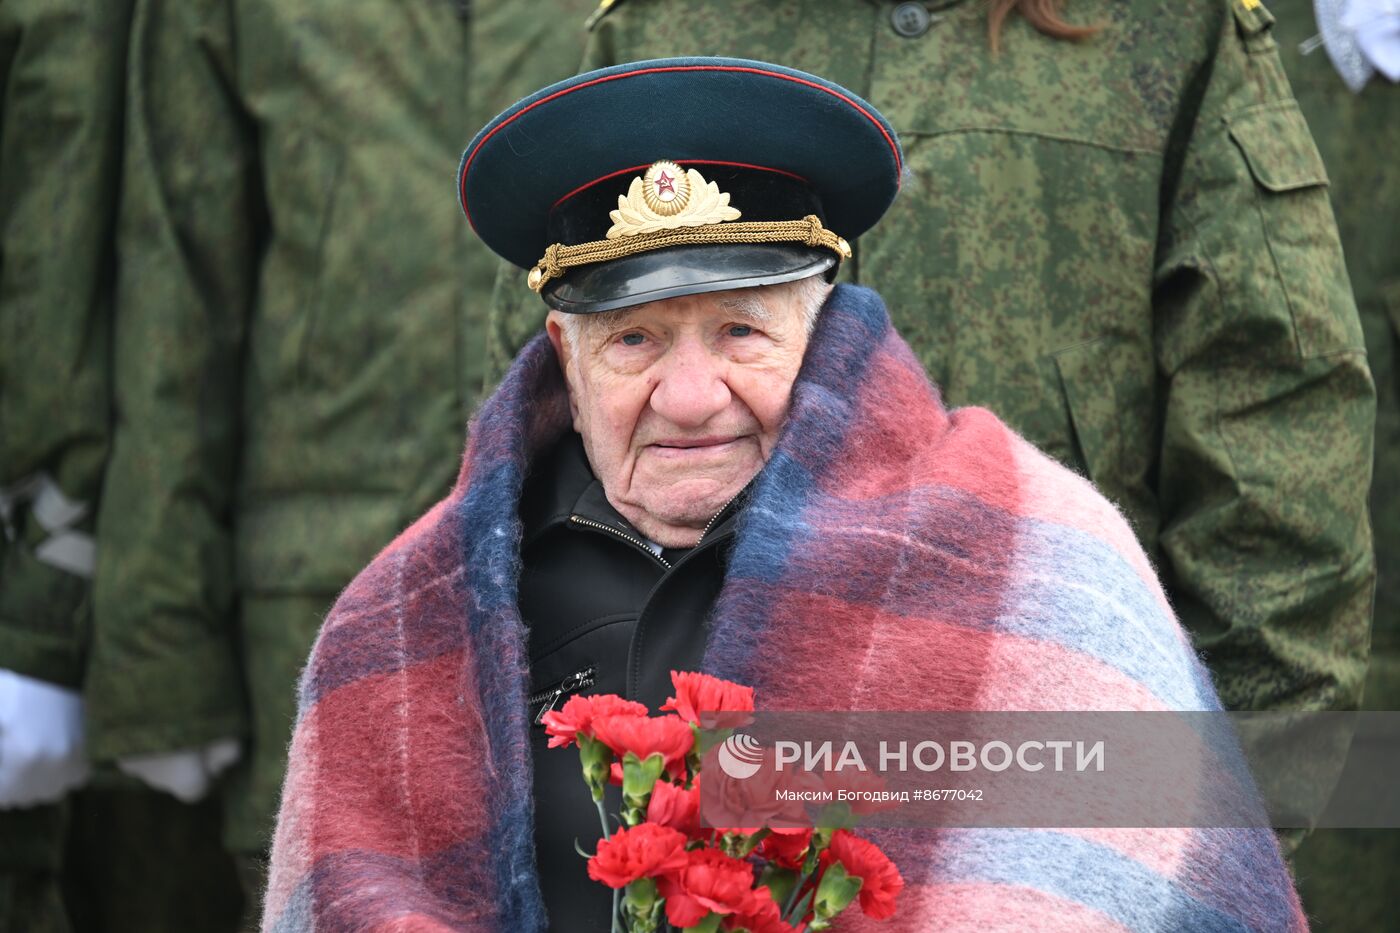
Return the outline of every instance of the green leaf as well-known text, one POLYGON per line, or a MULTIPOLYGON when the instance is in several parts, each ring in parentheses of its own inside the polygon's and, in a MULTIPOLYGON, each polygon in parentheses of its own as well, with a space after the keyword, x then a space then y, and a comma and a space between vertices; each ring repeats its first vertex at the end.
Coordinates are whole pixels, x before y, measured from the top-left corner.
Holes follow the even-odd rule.
POLYGON ((770 864, 763 869, 758 879, 758 886, 767 886, 774 901, 781 906, 788 900, 797 882, 798 876, 795 871, 770 864))
POLYGON ((623 758, 623 783, 622 788, 624 804, 627 808, 645 810, 653 789, 665 765, 664 757, 658 753, 650 754, 644 762, 633 752, 628 751, 623 758))
POLYGON ((683 928, 684 930, 691 931, 695 933, 715 933, 718 929, 723 916, 712 911, 709 915, 693 926, 683 928))
POLYGON ((817 889, 814 902, 815 914, 818 919, 830 919, 846 908, 856 898, 864 879, 848 874, 842 862, 836 861, 828 867, 817 889))

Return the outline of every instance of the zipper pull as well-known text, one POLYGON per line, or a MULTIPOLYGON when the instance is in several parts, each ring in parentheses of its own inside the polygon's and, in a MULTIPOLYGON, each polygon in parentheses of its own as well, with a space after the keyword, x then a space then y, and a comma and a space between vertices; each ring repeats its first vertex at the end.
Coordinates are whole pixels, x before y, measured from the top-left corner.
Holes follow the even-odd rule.
POLYGON ((541 706, 533 721, 534 725, 538 726, 543 724, 543 720, 546 714, 554 710, 560 700, 564 695, 565 691, 560 687, 553 690, 541 706))
POLYGON ((554 688, 534 698, 538 702, 542 704, 533 720, 534 726, 542 725, 544 716, 555 709, 563 698, 593 685, 596 668, 590 667, 568 676, 554 688))

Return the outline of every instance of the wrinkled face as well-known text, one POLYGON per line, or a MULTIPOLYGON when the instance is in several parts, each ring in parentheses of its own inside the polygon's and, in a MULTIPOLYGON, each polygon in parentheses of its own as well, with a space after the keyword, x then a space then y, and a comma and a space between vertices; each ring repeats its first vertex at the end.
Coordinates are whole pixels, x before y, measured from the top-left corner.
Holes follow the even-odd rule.
POLYGON ((564 368, 576 429, 581 435, 590 463, 612 505, 647 537, 667 547, 692 547, 711 518, 753 478, 771 455, 788 409, 791 389, 808 345, 804 290, 791 284, 678 297, 579 320, 573 342, 560 312, 551 310, 546 327, 564 368))

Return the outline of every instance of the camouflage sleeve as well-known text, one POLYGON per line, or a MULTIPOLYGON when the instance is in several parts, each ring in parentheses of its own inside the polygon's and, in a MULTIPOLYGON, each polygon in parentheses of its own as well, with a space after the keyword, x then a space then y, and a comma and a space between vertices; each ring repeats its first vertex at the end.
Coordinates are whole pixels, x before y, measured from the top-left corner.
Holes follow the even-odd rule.
POLYGON ((1228 707, 1238 709, 1348 709, 1357 705, 1367 659, 1374 564, 1366 507, 1371 465, 1374 395, 1320 158, 1281 69, 1267 10, 1256 0, 1230 0, 1222 7, 1216 48, 1179 123, 1181 140, 1168 156, 1155 286, 1156 349, 1167 398, 1160 462, 1162 567, 1182 620, 1192 631, 1228 707))
POLYGON ((112 224, 118 181, 123 73, 130 5, 126 0, 53 0, 47 3, 0 4, 0 246, 0 543, 0 667, 70 687, 80 683, 95 554, 91 533, 109 434, 108 370, 112 224))
MULTIPOLYGON (((572 66, 584 57, 579 72, 596 69, 615 62, 595 63, 594 36, 586 27, 590 14, 607 9, 593 0, 568 0, 560 5, 557 27, 540 32, 531 29, 511 10, 511 25, 494 29, 489 36, 490 48, 532 48, 531 56, 512 56, 509 72, 486 75, 486 91, 473 108, 479 127, 520 98, 574 73, 572 66)), ((474 245, 477 252, 490 258, 495 267, 495 282, 486 316, 485 374, 482 398, 489 394, 504 375, 514 357, 529 339, 542 329, 548 308, 526 285, 526 272, 505 261, 499 261, 479 242, 474 245)))
POLYGON ((244 732, 240 677, 233 637, 232 510, 239 435, 240 360, 254 281, 259 215, 253 130, 230 90, 236 86, 228 8, 217 0, 138 0, 132 31, 123 189, 117 241, 119 269, 114 336, 114 385, 117 421, 97 535, 104 554, 96 575, 93 648, 88 671, 89 749, 98 760, 187 747, 244 732))

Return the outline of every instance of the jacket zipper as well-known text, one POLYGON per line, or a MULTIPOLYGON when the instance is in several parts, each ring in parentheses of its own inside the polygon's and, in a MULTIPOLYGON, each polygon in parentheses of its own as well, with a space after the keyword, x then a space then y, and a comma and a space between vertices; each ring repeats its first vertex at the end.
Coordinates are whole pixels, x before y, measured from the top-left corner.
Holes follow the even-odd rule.
POLYGON ((627 534, 612 527, 577 515, 570 515, 570 521, 578 524, 608 532, 631 543, 659 562, 663 566, 670 570, 672 565, 649 547, 640 539, 627 534))
MULTIPOLYGON (((645 542, 636 537, 627 534, 608 525, 575 515, 570 515, 570 521, 578 524, 608 532, 633 544, 655 559, 669 570, 673 566, 649 547, 645 542)), ((704 528, 694 547, 699 546, 720 518, 728 509, 747 489, 747 485, 728 500, 712 517, 704 528)))
POLYGON ((595 681, 596 668, 591 666, 572 674, 550 688, 539 692, 527 698, 527 708, 542 704, 531 722, 538 727, 547 713, 555 709, 562 698, 592 686, 595 681))
POLYGON ((748 484, 728 500, 712 517, 702 531, 702 533, 695 546, 698 547, 708 534, 719 519, 729 508, 747 489, 748 484))

